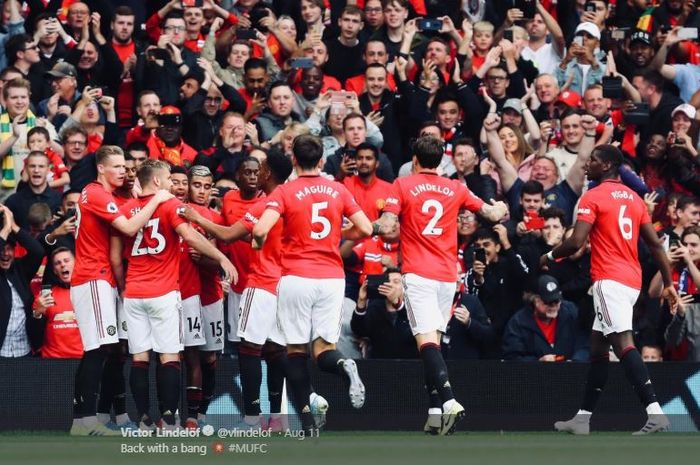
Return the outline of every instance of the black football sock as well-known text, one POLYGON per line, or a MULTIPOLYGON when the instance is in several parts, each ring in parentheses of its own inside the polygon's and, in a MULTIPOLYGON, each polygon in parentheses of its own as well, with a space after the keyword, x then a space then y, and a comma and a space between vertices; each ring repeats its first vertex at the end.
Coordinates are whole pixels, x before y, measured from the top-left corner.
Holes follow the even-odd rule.
POLYGON ((110 353, 105 362, 101 383, 101 388, 97 412, 109 414, 113 406, 116 415, 126 413, 126 403, 125 401, 126 393, 125 381, 123 373, 124 361, 124 355, 117 353, 110 353))
POLYGON ((202 399, 202 389, 198 387, 194 386, 187 386, 186 390, 187 410, 187 418, 197 419, 200 411, 200 407, 202 399))
POLYGON ((284 384, 286 364, 287 363, 286 348, 271 342, 267 342, 263 348, 263 354, 265 358, 267 366, 267 380, 268 396, 270 404, 270 413, 281 413, 282 393, 284 384))
POLYGON ((103 368, 107 354, 102 350, 98 348, 84 353, 83 362, 80 379, 80 394, 82 399, 83 415, 85 417, 95 416, 97 407, 96 403, 101 381, 103 368))
POLYGON ((650 380, 647 368, 643 361, 639 352, 634 346, 630 346, 622 351, 622 355, 619 359, 623 365, 627 379, 633 387, 635 392, 644 406, 657 402, 655 392, 650 380))
POLYGON ((211 362, 202 361, 201 365, 202 375, 202 399, 199 411, 202 414, 206 414, 210 403, 213 398, 216 384, 216 369, 217 361, 215 360, 211 362))
POLYGON ((139 361, 134 361, 131 366, 129 378, 130 386, 133 398, 137 409, 139 420, 145 415, 150 418, 150 403, 149 380, 149 362, 139 361))
POLYGON ((317 365, 321 370, 347 378, 347 375, 343 368, 344 357, 340 351, 334 349, 322 352, 317 358, 316 361, 317 365))
POLYGON ((592 413, 593 412, 606 383, 608 378, 609 357, 607 354, 604 356, 592 358, 587 377, 583 402, 581 409, 592 413))
POLYGON ((311 428, 315 428, 315 422, 310 410, 309 399, 311 391, 310 374, 310 370, 308 360, 308 354, 304 353, 293 353, 288 355, 287 371, 286 376, 294 406, 300 417, 302 425, 302 429, 307 430, 311 428))
POLYGON ((255 346, 243 340, 239 346, 239 365, 243 399, 244 405, 244 414, 247 416, 256 416, 260 415, 260 386, 262 381, 261 350, 260 346, 255 346))
POLYGON ((439 395, 437 389, 432 386, 432 384, 428 384, 426 383, 425 387, 427 392, 429 396, 429 409, 442 409, 442 403, 439 395))
POLYGON ((83 414, 82 399, 80 392, 80 381, 81 373, 83 366, 83 359, 81 360, 78 367, 74 377, 74 385, 73 408, 73 418, 78 419, 82 418, 83 414))
POLYGON ((420 355, 424 365, 426 381, 427 379, 437 391, 439 398, 443 403, 454 398, 450 383, 449 382, 447 368, 438 345, 433 343, 425 343, 420 348, 420 355))
POLYGON ((174 415, 178 407, 180 394, 181 368, 179 360, 163 363, 157 382, 160 386, 159 390, 162 396, 162 416, 166 423, 173 424, 174 415), (171 414, 173 419, 171 420, 171 414))

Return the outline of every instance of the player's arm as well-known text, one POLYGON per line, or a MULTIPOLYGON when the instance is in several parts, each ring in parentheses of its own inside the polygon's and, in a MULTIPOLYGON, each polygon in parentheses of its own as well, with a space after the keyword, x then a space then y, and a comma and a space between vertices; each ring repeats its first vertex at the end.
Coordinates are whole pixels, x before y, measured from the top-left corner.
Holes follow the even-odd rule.
POLYGON ((492 222, 499 222, 508 212, 508 206, 504 202, 491 199, 490 204, 484 203, 477 213, 484 218, 492 222))
POLYGON ((254 249, 261 249, 269 232, 281 216, 279 212, 268 208, 263 213, 258 222, 254 227, 252 232, 253 238, 252 245, 254 249))
POLYGON ((147 204, 135 215, 130 220, 123 216, 120 216, 114 220, 111 224, 114 228, 123 234, 132 237, 146 224, 157 208, 160 204, 174 197, 172 194, 164 190, 159 190, 147 204))
POLYGON ((399 224, 399 218, 396 214, 389 212, 383 212, 380 218, 372 224, 372 235, 386 234, 394 230, 399 224))
POLYGON ((352 223, 352 227, 343 230, 342 235, 343 239, 355 241, 366 237, 372 234, 373 230, 373 226, 372 224, 363 211, 359 210, 348 218, 352 223))
POLYGON ((226 256, 188 223, 180 223, 175 229, 176 231, 188 245, 204 255, 216 261, 224 272, 224 279, 235 284, 238 280, 238 275, 236 269, 226 256))
POLYGON ((649 249, 650 252, 659 269, 663 283, 662 297, 667 300, 672 313, 675 313, 678 306, 678 295, 673 285, 671 266, 663 247, 651 223, 645 223, 640 226, 640 234, 649 249))
POLYGON ((564 258, 570 256, 583 247, 588 236, 592 228, 592 224, 584 221, 578 221, 575 223, 574 230, 571 236, 547 254, 543 255, 540 259, 540 266, 542 267, 546 265, 546 264, 559 258, 564 258))
POLYGON ((125 287, 125 278, 123 262, 123 241, 121 237, 117 236, 110 236, 110 263, 119 290, 123 291, 125 287))
POLYGON ((206 231, 217 239, 228 243, 238 240, 244 239, 249 233, 240 221, 231 226, 220 225, 206 218, 189 205, 186 205, 181 215, 182 217, 200 226, 206 231))

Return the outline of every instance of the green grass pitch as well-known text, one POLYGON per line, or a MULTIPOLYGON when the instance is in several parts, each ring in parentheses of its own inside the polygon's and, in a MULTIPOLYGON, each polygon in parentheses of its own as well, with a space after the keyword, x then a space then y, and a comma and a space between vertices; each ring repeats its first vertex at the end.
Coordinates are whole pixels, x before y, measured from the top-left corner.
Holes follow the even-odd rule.
POLYGON ((700 454, 700 434, 663 433, 646 437, 633 437, 628 433, 594 433, 586 438, 549 432, 533 433, 479 433, 458 432, 450 437, 430 437, 417 432, 322 432, 320 438, 297 439, 280 437, 249 439, 194 438, 190 439, 134 438, 70 438, 67 434, 11 432, 0 434, 0 463, 13 465, 146 464, 225 464, 334 465, 359 465, 392 464, 409 465, 482 464, 537 465, 561 464, 568 465, 627 465, 668 465, 696 463, 700 454), (133 449, 160 447, 161 452, 127 453, 121 452, 125 444, 133 449), (214 450, 214 443, 223 443, 223 452, 217 454, 214 450), (264 443, 265 454, 259 450, 264 443), (184 443, 186 451, 179 450, 184 443))

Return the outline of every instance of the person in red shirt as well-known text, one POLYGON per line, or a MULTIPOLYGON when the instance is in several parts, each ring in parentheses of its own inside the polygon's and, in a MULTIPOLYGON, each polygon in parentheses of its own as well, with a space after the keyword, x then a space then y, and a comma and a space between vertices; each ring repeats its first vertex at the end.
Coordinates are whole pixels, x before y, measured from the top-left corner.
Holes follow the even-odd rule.
MULTIPOLYGON (((129 348, 133 361, 130 377, 133 394, 141 423, 147 427, 152 426, 150 418, 148 371, 151 349, 159 353, 161 368, 157 382, 161 412, 160 428, 175 429, 175 415, 180 395, 180 368, 179 353, 182 348, 181 314, 182 308, 179 290, 179 272, 180 238, 197 251, 216 261, 223 270, 224 281, 236 280, 236 270, 226 257, 182 218, 177 214, 183 203, 171 197, 166 203, 160 204, 147 223, 134 238, 128 238, 123 247, 129 254, 129 263, 125 280, 121 269, 114 270, 118 280, 124 281, 124 311, 128 328, 129 348)), ((141 196, 126 203, 119 211, 124 215, 133 218, 159 191, 169 192, 171 185, 169 165, 163 161, 148 160, 140 166, 137 175, 142 191, 141 196)))
POLYGON ((256 249, 262 247, 269 233, 280 218, 284 219, 283 239, 282 274, 278 287, 279 309, 278 320, 287 340, 288 360, 287 378, 296 409, 300 414, 304 431, 315 428, 315 422, 309 407, 311 389, 308 362, 308 348, 311 341, 313 354, 320 369, 348 378, 350 382, 349 394, 352 406, 359 409, 364 403, 365 391, 354 360, 345 358, 336 348, 339 335, 345 284, 343 267, 338 248, 341 238, 355 240, 368 236, 371 231, 371 223, 343 185, 319 176, 323 147, 319 138, 303 134, 295 139, 293 147, 293 162, 299 178, 280 186, 269 196, 266 209, 253 229, 253 238, 256 249), (351 222, 352 226, 343 228, 343 216, 351 222))
POLYGON ((670 425, 658 402, 646 368, 640 355, 634 344, 632 329, 633 306, 638 298, 642 280, 638 254, 638 242, 641 235, 662 274, 664 288, 662 293, 674 313, 678 304, 678 295, 673 285, 670 264, 653 228, 645 203, 636 193, 621 183, 617 172, 624 159, 619 149, 611 145, 601 145, 593 149, 597 121, 593 116, 587 115, 582 118, 585 137, 580 149, 592 152, 586 167, 588 179, 600 184, 583 194, 579 202, 574 230, 571 236, 540 259, 540 264, 546 266, 549 262, 566 257, 578 251, 590 237, 591 257, 591 272, 595 317, 591 338, 591 363, 581 408, 571 420, 555 422, 555 430, 588 435, 590 418, 607 379, 609 350, 611 346, 624 367, 627 378, 647 410, 648 420, 642 429, 634 434, 647 434, 666 429, 670 425))
MULTIPOLYGON (((183 320, 184 331, 200 335, 185 350, 185 360, 188 368, 187 395, 188 412, 185 427, 193 430, 199 426, 198 421, 205 421, 207 408, 214 394, 217 357, 224 347, 224 312, 223 303, 224 293, 218 277, 218 266, 207 261, 197 252, 183 243, 182 252, 188 255, 181 257, 181 265, 189 261, 194 268, 186 278, 181 276, 181 293, 188 280, 197 280, 189 286, 198 286, 199 290, 198 295, 191 295, 200 308, 192 308, 194 314, 183 320)), ((206 166, 196 165, 191 168, 188 174, 188 190, 189 206, 214 224, 223 224, 223 217, 208 207, 213 185, 213 175, 206 166)), ((198 226, 194 227, 216 246, 212 237, 198 226)))
POLYGON ((386 198, 390 191, 391 184, 378 178, 376 173, 379 165, 379 151, 375 146, 366 142, 357 146, 355 151, 356 159, 357 174, 345 177, 342 182, 348 190, 353 196, 356 202, 371 221, 378 219, 386 201, 386 198))
POLYGON ((128 219, 120 213, 112 193, 125 182, 125 163, 122 148, 107 145, 99 148, 94 156, 98 174, 97 180, 87 185, 82 191, 77 211, 76 242, 76 264, 71 280, 71 298, 78 323, 85 352, 76 375, 76 412, 70 435, 117 435, 99 423, 96 416, 96 397, 108 348, 112 344, 118 342, 116 324, 116 280, 110 264, 109 250, 110 230, 115 229, 124 235, 133 236, 144 226, 159 204, 172 197, 168 192, 158 193, 135 215, 128 219))
POLYGON ((42 358, 71 358, 78 359, 82 357, 83 351, 83 346, 80 338, 80 334, 70 298, 70 281, 75 263, 75 258, 73 253, 69 248, 61 247, 52 252, 51 263, 55 275, 58 279, 58 283, 51 286, 49 292, 41 291, 40 295, 36 297, 33 310, 35 318, 43 318, 46 322, 41 353, 42 358))
POLYGON ((161 108, 158 118, 158 126, 148 141, 147 145, 149 149, 149 158, 154 159, 163 160, 174 166, 181 166, 188 167, 192 165, 197 154, 196 150, 184 142, 181 137, 183 120, 181 112, 177 107, 171 106, 166 106, 161 108))
POLYGON ((137 141, 146 144, 149 140, 154 130, 158 128, 158 116, 161 110, 161 105, 159 96, 152 90, 143 90, 137 97, 136 113, 139 117, 138 123, 127 132, 125 138, 125 142, 127 146, 137 141))
POLYGON ((465 414, 464 409, 454 398, 448 379, 447 369, 440 351, 440 333, 444 333, 449 320, 457 283, 457 217, 461 207, 481 215, 491 221, 499 221, 509 210, 503 202, 494 202, 490 205, 486 204, 469 190, 463 183, 438 176, 437 171, 443 156, 443 142, 436 137, 426 136, 418 139, 414 145, 413 162, 416 174, 396 179, 387 200, 382 216, 375 226, 374 231, 384 233, 392 230, 401 218, 402 270, 404 274, 405 300, 410 322, 426 372, 426 385, 431 396, 431 406, 425 430, 434 434, 448 435, 453 432, 457 423, 465 414))

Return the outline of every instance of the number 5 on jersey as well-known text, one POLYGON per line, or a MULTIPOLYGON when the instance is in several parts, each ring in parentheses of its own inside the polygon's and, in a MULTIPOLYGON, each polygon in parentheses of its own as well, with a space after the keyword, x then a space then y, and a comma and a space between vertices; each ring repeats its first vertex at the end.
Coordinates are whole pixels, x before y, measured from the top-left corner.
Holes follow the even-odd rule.
POLYGON ((330 234, 331 230, 331 224, 329 220, 324 216, 322 216, 321 211, 328 208, 328 202, 320 202, 312 204, 311 220, 311 224, 313 225, 318 223, 322 225, 322 230, 319 232, 315 232, 312 227, 312 230, 310 234, 311 239, 320 240, 326 237, 330 234))

